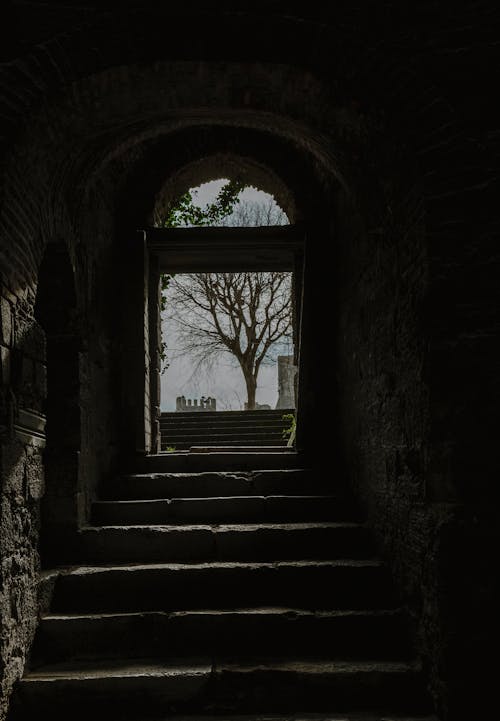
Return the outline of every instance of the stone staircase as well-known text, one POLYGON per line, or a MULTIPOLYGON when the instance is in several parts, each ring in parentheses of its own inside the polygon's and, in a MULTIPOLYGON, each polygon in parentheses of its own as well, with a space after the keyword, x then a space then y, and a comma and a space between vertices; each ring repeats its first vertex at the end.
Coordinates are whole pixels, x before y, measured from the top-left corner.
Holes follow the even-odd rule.
POLYGON ((136 471, 109 484, 93 507, 92 525, 81 530, 70 564, 45 573, 41 590, 46 607, 37 632, 29 665, 14 694, 9 721, 26 721, 33 718, 147 721, 165 719, 192 721, 285 721, 290 718, 374 721, 421 718, 429 710, 422 671, 411 647, 406 616, 399 607, 387 570, 374 553, 374 542, 345 490, 327 478, 298 467, 295 453, 231 453, 171 454, 146 458, 136 471))
POLYGON ((165 451, 170 446, 179 451, 188 449, 193 446, 218 447, 286 446, 287 440, 283 435, 283 431, 290 427, 290 420, 283 420, 283 415, 295 413, 295 410, 277 410, 231 411, 210 411, 162 413, 160 419, 161 441, 161 450, 165 451))

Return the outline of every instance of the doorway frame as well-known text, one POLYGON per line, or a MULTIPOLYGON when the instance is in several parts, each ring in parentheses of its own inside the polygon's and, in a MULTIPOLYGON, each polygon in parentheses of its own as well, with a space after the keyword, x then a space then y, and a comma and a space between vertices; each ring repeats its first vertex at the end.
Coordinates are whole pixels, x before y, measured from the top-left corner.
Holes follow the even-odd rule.
POLYGON ((162 274, 209 272, 253 272, 280 271, 292 273, 294 353, 294 360, 299 369, 297 388, 297 449, 300 443, 300 418, 301 336, 306 238, 305 227, 299 223, 281 226, 230 227, 199 227, 165 228, 149 227, 141 230, 143 241, 146 249, 148 273, 146 279, 149 340, 149 414, 149 418, 145 420, 145 432, 148 436, 149 453, 159 453, 161 448, 160 423, 161 325, 161 301, 160 280, 162 274))

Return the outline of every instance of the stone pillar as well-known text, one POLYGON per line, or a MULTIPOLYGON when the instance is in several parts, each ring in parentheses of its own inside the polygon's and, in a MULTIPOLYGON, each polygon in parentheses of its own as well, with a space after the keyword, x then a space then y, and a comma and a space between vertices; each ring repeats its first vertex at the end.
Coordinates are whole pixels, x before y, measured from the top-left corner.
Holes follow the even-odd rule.
POLYGON ((293 356, 278 356, 278 400, 276 405, 276 409, 290 409, 295 408, 295 381, 298 370, 294 362, 293 356))

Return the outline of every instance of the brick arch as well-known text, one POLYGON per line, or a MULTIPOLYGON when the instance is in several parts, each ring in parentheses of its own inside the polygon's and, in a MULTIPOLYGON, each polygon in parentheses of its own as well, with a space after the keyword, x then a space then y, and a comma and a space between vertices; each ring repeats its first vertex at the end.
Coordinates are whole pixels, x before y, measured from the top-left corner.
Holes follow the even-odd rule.
MULTIPOLYGON (((435 88, 420 79, 418 73, 390 47, 395 27, 384 29, 379 23, 360 27, 354 15, 338 10, 343 32, 336 27, 336 17, 327 23, 310 18, 273 14, 263 26, 260 11, 222 12, 223 21, 206 12, 188 19, 192 41, 186 49, 181 30, 187 19, 182 12, 169 20, 169 43, 164 42, 163 14, 135 10, 123 13, 119 20, 98 14, 90 21, 63 36, 56 37, 37 48, 33 54, 4 71, 4 86, 11 110, 10 129, 6 126, 4 135, 12 145, 12 132, 19 134, 26 120, 36 117, 36 109, 42 107, 47 125, 64 132, 64 112, 58 102, 67 93, 74 101, 66 105, 67 112, 78 124, 78 115, 85 117, 84 107, 113 95, 116 86, 128 86, 135 66, 137 78, 147 79, 149 68, 180 58, 197 64, 200 79, 210 86, 210 65, 230 55, 234 63, 245 63, 253 54, 252 30, 259 39, 259 52, 262 62, 253 75, 266 79, 265 64, 271 65, 281 90, 290 85, 295 93, 300 90, 298 78, 308 78, 301 89, 308 94, 301 104, 309 107, 311 117, 324 116, 326 146, 337 132, 349 153, 349 137, 366 134, 365 120, 389 124, 404 141, 414 142, 425 174, 425 163, 436 164, 435 152, 428 161, 426 151, 440 129, 455 126, 452 112, 435 88), (292 68, 293 72, 280 76, 282 67, 292 68), (16 99, 8 93, 15 84, 16 99), (331 89, 326 93, 317 89, 322 85, 331 89), (328 110, 335 106, 339 112, 332 114, 328 110), (53 103, 58 111, 49 112, 53 103), (134 42, 128 41, 133 31, 134 42)), ((76 128, 78 136, 67 140, 70 150, 84 142, 93 148, 90 152, 79 150, 80 157, 59 173, 58 185, 71 185, 83 166, 89 172, 96 162, 96 154, 110 152, 110 136, 121 136, 124 143, 135 143, 144 131, 144 118, 124 121, 136 127, 124 127, 123 119, 102 116, 102 137, 91 137, 76 128)), ((239 88, 240 116, 277 109, 286 118, 291 109, 277 93, 269 93, 267 79, 253 93, 243 86, 252 82, 252 76, 244 73, 245 83, 239 88)), ((163 86, 163 93, 172 108, 183 108, 182 94, 170 83, 163 86)), ((435 184, 447 181, 428 174, 426 196, 432 197, 435 184)), ((345 160, 341 151, 333 160, 338 168, 345 160)), ((52 223, 57 212, 49 209, 47 221, 52 223)), ((8 197, 10 207, 17 205, 16 199, 8 197)), ((216 87, 218 97, 222 88, 216 87)))
MULTIPOLYGON (((235 61, 253 60, 256 37, 262 62, 285 62, 304 69, 321 68, 327 78, 332 67, 347 66, 363 46, 363 38, 355 40, 354 28, 363 32, 354 16, 342 18, 342 10, 338 17, 345 23, 342 34, 334 26, 337 17, 328 24, 289 10, 286 14, 256 8, 232 11, 221 8, 217 14, 198 8, 195 14, 192 9, 159 11, 123 8, 118 18, 106 12, 97 12, 86 21, 77 23, 70 29, 38 44, 31 53, 3 69, 2 88, 10 112, 4 120, 5 137, 21 130, 30 114, 47 98, 52 99, 66 91, 71 84, 111 68, 118 69, 135 64, 148 65, 161 60, 214 61, 230 57, 235 61), (189 27, 190 43, 185 42, 185 27, 189 27)), ((392 32, 388 27, 387 36, 392 32)))
MULTIPOLYGON (((300 109, 304 102, 292 99, 296 89, 286 99, 282 91, 284 79, 297 76, 292 69, 269 67, 258 71, 253 91, 235 86, 236 76, 247 77, 248 66, 229 67, 221 83, 221 93, 214 101, 204 80, 199 78, 198 65, 152 67, 145 84, 143 69, 136 67, 122 69, 122 83, 114 88, 112 71, 85 80, 69 97, 35 117, 27 147, 11 154, 8 164, 9 181, 6 188, 6 205, 10 217, 2 216, 0 228, 6 235, 12 232, 12 219, 18 212, 23 218, 23 229, 30 240, 22 237, 19 228, 15 229, 19 255, 17 266, 12 272, 24 283, 32 283, 36 272, 36 260, 41 254, 43 236, 52 237, 62 234, 60 226, 75 220, 67 217, 68 212, 74 213, 84 199, 89 180, 95 180, 105 164, 115 160, 140 142, 193 125, 219 124, 227 127, 272 129, 277 137, 281 136, 300 141, 324 166, 326 158, 330 173, 335 166, 334 159, 329 157, 328 144, 320 129, 311 131, 307 126, 307 118, 300 118, 300 109), (176 82, 181 70, 185 74, 179 97, 171 94, 165 99, 162 88, 176 82), (187 80, 190 76, 194 82, 192 87, 187 80), (30 215, 29 206, 37 209, 30 215)), ((310 95, 312 79, 308 77, 301 85, 301 93, 310 95)), ((205 72, 217 76, 220 66, 206 67, 205 72)), ((316 82, 314 93, 321 93, 320 87, 316 82)))
POLYGON ((210 127, 204 126, 195 126, 166 135, 144 144, 138 159, 128 168, 128 173, 119 193, 119 212, 122 226, 136 227, 153 223, 155 209, 159 203, 165 205, 177 194, 196 184, 218 177, 224 172, 241 174, 248 183, 253 182, 276 197, 295 220, 302 220, 311 213, 315 203, 319 204, 327 189, 338 184, 336 178, 328 178, 326 171, 318 171, 312 158, 305 150, 292 141, 264 131, 246 127, 235 128, 215 125, 210 127))

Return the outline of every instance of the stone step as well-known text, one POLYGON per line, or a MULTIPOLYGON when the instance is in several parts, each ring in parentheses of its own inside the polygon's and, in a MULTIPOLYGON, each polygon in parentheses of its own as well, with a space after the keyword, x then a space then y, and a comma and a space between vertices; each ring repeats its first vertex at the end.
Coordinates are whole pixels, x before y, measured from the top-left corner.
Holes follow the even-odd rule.
MULTIPOLYGON (((238 441, 234 441, 232 445, 217 446, 213 445, 208 445, 196 446, 189 443, 182 443, 173 447, 167 442, 163 443, 161 447, 161 454, 168 455, 172 453, 199 453, 216 452, 223 447, 226 453, 230 450, 233 450, 239 454, 242 450, 242 446, 238 441)), ((268 446, 272 453, 276 453, 278 449, 286 449, 286 445, 279 446, 275 445, 276 441, 273 441, 273 445, 268 446)), ((246 450, 251 453, 255 448, 263 448, 262 444, 252 446, 252 445, 245 446, 246 450)))
POLYGON ((241 472, 163 472, 139 473, 127 475, 108 483, 102 490, 103 500, 140 500, 174 498, 188 498, 277 495, 300 495, 326 492, 326 484, 311 478, 311 472, 299 469, 290 470, 241 472))
POLYGON ((31 668, 35 669, 43 664, 80 660, 98 657, 104 660, 115 658, 131 659, 144 657, 165 658, 167 648, 169 657, 208 656, 218 659, 244 658, 257 655, 262 658, 275 657, 277 648, 283 656, 298 654, 328 658, 334 655, 345 659, 376 658, 383 660, 405 659, 411 657, 406 618, 400 611, 342 611, 318 612, 287 608, 257 608, 253 609, 187 611, 167 613, 161 612, 97 615, 46 615, 40 622, 31 656, 31 668))
POLYGON ((222 448, 240 452, 239 448, 263 449, 261 448, 283 449, 289 440, 280 433, 240 433, 234 430, 221 433, 202 432, 196 434, 184 433, 163 433, 161 437, 162 453, 169 447, 176 451, 187 450, 193 446, 216 450, 222 448))
POLYGON ((183 419, 210 418, 231 420, 236 422, 240 419, 252 420, 261 419, 277 418, 281 419, 283 415, 295 414, 295 409, 269 409, 271 410, 235 411, 193 411, 171 412, 161 412, 160 421, 167 422, 172 420, 183 419))
POLYGON ((214 663, 210 658, 164 662, 148 659, 143 661, 106 663, 55 664, 27 674, 18 685, 18 699, 22 704, 24 713, 43 718, 74 718, 79 716, 120 712, 125 715, 141 713, 143 719, 158 713, 168 714, 175 711, 199 712, 205 710, 212 712, 293 712, 304 707, 314 711, 326 710, 334 704, 336 709, 383 711, 424 710, 421 668, 415 663, 388 661, 328 661, 295 657, 290 660, 276 660, 214 663))
POLYGON ((274 449, 287 447, 287 439, 269 438, 263 441, 259 439, 253 440, 249 438, 244 439, 244 445, 242 439, 238 439, 228 440, 222 437, 218 440, 213 437, 205 438, 201 437, 197 438, 186 438, 182 442, 177 439, 172 439, 167 437, 161 440, 161 452, 168 454, 175 452, 201 452, 216 451, 220 448, 231 449, 241 452, 242 447, 249 450, 259 448, 268 447, 274 449))
POLYGON ((188 426, 174 426, 166 428, 161 428, 162 439, 167 439, 184 436, 199 438, 221 437, 225 438, 233 436, 244 439, 249 437, 261 440, 268 436, 275 438, 282 438, 286 426, 278 426, 274 425, 265 427, 260 427, 250 426, 240 427, 233 425, 228 427, 224 426, 198 426, 194 427, 188 426))
POLYGON ((166 524, 201 523, 243 523, 264 522, 341 520, 350 521, 355 520, 359 517, 351 503, 339 496, 326 495, 320 496, 241 496, 194 498, 182 498, 122 501, 100 501, 93 504, 92 523, 96 525, 141 525, 149 523, 166 524))
POLYGON ((60 572, 55 582, 51 608, 51 613, 106 613, 208 609, 228 609, 240 607, 271 606, 291 606, 304 609, 363 609, 369 604, 370 608, 394 608, 396 601, 387 569, 376 560, 335 560, 329 561, 305 561, 264 563, 218 562, 194 564, 159 564, 95 567, 84 566, 60 572))
POLYGON ((248 444, 250 441, 256 445, 272 445, 278 443, 283 439, 281 431, 265 430, 241 430, 233 428, 229 429, 199 429, 191 431, 187 431, 183 429, 173 429, 162 435, 162 440, 174 443, 176 440, 180 442, 191 441, 193 445, 207 445, 225 442, 238 441, 242 445, 248 444))
POLYGON ((282 423, 269 423, 263 426, 256 426, 252 424, 239 425, 235 423, 215 425, 211 424, 203 425, 190 423, 188 424, 174 424, 160 427, 162 436, 169 437, 172 433, 190 435, 197 434, 201 435, 214 434, 220 435, 229 434, 241 435, 247 433, 261 435, 268 433, 281 436, 283 432, 288 426, 282 423))
POLYGON ((129 470, 139 473, 162 472, 251 471, 263 469, 270 470, 292 469, 301 468, 300 456, 293 449, 289 449, 279 446, 274 450, 270 448, 246 450, 242 449, 220 449, 198 453, 165 453, 142 456, 136 460, 135 467, 129 470))
POLYGON ((194 436, 186 435, 168 435, 162 436, 161 447, 164 452, 173 447, 177 451, 189 450, 193 446, 201 446, 206 448, 231 447, 237 448, 242 447, 263 447, 268 446, 275 447, 281 445, 286 447, 287 441, 281 435, 265 434, 261 436, 250 434, 233 435, 198 435, 194 436))
POLYGON ((374 555, 373 537, 363 525, 354 523, 343 523, 319 522, 313 523, 206 525, 165 526, 161 525, 131 526, 108 526, 83 528, 78 535, 78 552, 71 548, 72 558, 85 563, 134 563, 222 561, 264 561, 350 558, 354 559, 369 558, 374 555))
POLYGON ((239 456, 241 458, 246 453, 254 455, 257 453, 275 454, 276 455, 285 453, 294 453, 296 449, 281 445, 258 446, 252 445, 247 446, 239 444, 234 444, 233 446, 229 445, 227 447, 219 445, 211 447, 212 446, 191 446, 188 453, 200 453, 205 455, 212 454, 218 454, 225 453, 239 456))
POLYGON ((198 429, 195 431, 187 431, 183 429, 176 429, 166 432, 162 432, 162 445, 169 444, 173 445, 177 442, 189 442, 193 445, 203 445, 208 446, 229 445, 237 443, 241 446, 256 446, 279 445, 287 440, 283 438, 282 430, 242 430, 231 428, 233 429, 198 429))
POLYGON ((274 428, 279 429, 290 426, 290 420, 274 417, 258 419, 248 418, 243 417, 238 419, 233 419, 225 417, 220 417, 216 415, 215 417, 205 418, 192 417, 186 418, 179 416, 168 420, 160 419, 160 429, 181 428, 187 428, 191 429, 204 428, 252 428, 259 429, 274 428))
MULTIPOLYGON (((405 713, 404 717, 397 713, 391 713, 390 718, 384 713, 380 714, 376 712, 368 713, 361 711, 334 711, 330 710, 319 714, 307 712, 290 715, 285 715, 273 713, 238 714, 225 715, 200 714, 186 716, 185 714, 169 713, 167 721, 440 721, 437 716, 424 716, 405 713)), ((120 711, 118 716, 111 709, 104 717, 99 713, 92 716, 92 721, 121 721, 126 717, 127 721, 144 721, 144 714, 140 711, 136 714, 132 711, 124 717, 120 711)), ((153 714, 153 716, 148 716, 148 721, 166 721, 165 716, 153 714)))

